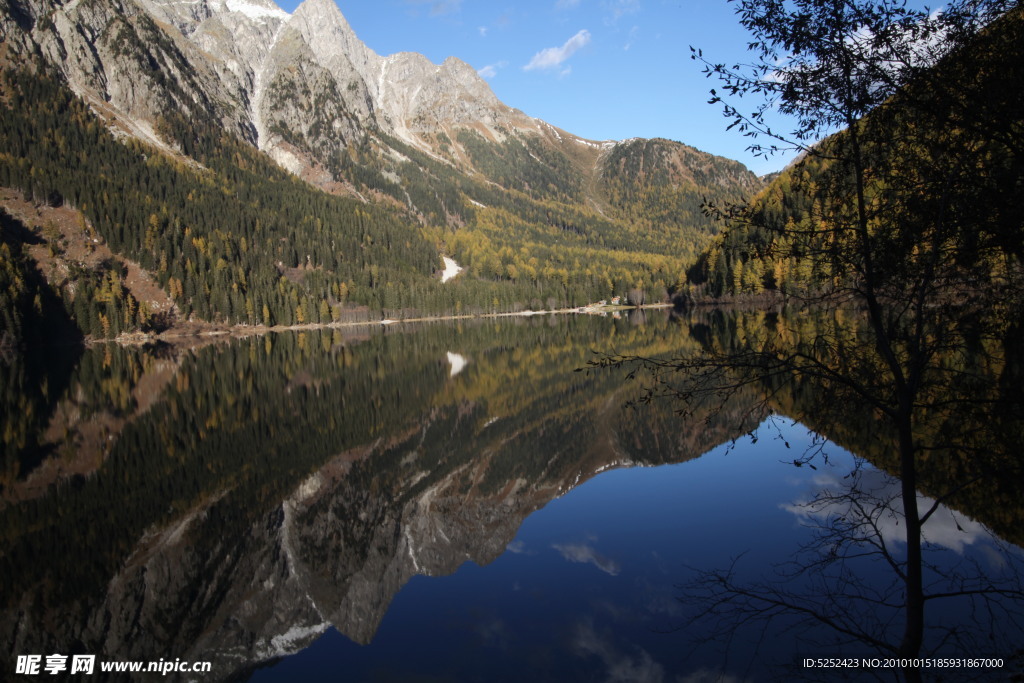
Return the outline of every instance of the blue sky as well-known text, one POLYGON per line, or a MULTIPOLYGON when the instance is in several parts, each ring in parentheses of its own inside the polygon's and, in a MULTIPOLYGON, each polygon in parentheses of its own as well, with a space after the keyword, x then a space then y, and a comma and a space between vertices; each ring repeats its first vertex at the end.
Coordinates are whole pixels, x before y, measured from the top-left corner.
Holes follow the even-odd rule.
MULTIPOLYGON (((469 63, 485 77, 501 101, 580 136, 597 140, 664 136, 716 154, 739 160, 759 174, 781 169, 791 157, 753 158, 745 149, 750 140, 725 129, 727 123, 717 106, 707 105, 708 89, 717 85, 702 75, 698 64, 690 60, 688 45, 699 47, 716 61, 744 60, 747 37, 726 0, 380 0, 337 0, 339 7, 359 37, 380 55, 403 51, 420 52, 437 64, 452 55, 469 63)), ((285 11, 293 11, 299 0, 279 1, 285 11)))

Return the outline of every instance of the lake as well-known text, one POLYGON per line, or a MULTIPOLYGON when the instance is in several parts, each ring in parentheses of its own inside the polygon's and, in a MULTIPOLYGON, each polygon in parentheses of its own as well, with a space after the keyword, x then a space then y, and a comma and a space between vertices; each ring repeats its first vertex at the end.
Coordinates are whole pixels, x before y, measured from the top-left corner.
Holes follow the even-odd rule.
MULTIPOLYGON (((127 348, 109 345, 2 358, 3 442, 0 579, 6 678, 38 656, 41 676, 51 654, 56 675, 74 680, 155 680, 153 675, 101 672, 114 661, 166 664, 166 680, 238 681, 692 681, 833 680, 841 672, 816 668, 841 661, 852 680, 898 680, 899 668, 885 665, 903 634, 901 578, 906 560, 898 485, 885 427, 869 407, 835 404, 808 382, 744 384, 684 411, 669 397, 642 401, 650 376, 626 377, 631 367, 579 370, 599 352, 682 359, 778 320, 766 314, 643 312, 615 317, 560 315, 286 333, 186 347, 127 348), (95 673, 70 675, 74 655, 95 655, 95 673), (210 672, 186 673, 181 663, 210 662, 210 672)), ((921 431, 945 443, 954 429, 990 456, 958 459, 933 449, 921 456, 918 509, 932 512, 924 529, 926 581, 933 591, 922 654, 925 680, 1007 680, 1021 669, 1022 482, 1015 476, 980 476, 1016 455, 999 449, 1019 445, 1021 417, 982 405, 979 413, 956 409, 920 423, 921 431), (999 435, 978 428, 977 414, 991 415, 999 435)), ((1008 362, 987 365, 995 388, 1006 386, 1008 362)))

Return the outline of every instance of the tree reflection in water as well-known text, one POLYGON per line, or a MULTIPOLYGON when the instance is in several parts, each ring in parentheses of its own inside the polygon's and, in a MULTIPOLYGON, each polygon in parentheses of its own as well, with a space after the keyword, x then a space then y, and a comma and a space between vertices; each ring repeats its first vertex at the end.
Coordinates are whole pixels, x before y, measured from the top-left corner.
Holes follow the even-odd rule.
MULTIPOLYGON (((797 454, 789 465, 817 470, 817 491, 787 507, 812 534, 790 559, 751 581, 741 555, 725 568, 693 568, 679 599, 691 611, 682 622, 699 643, 732 638, 751 629, 759 638, 782 631, 792 632, 808 656, 943 657, 1015 657, 1024 627, 1024 559, 1011 542, 1020 543, 1020 526, 1013 503, 1019 499, 1022 480, 1018 452, 1024 419, 1019 392, 1020 357, 1013 324, 986 322, 984 343, 960 338, 929 349, 928 362, 905 416, 898 407, 899 391, 887 384, 876 355, 870 326, 854 311, 818 309, 785 314, 765 313, 738 316, 720 312, 704 314, 691 321, 692 335, 703 342, 703 353, 682 358, 600 357, 592 366, 626 366, 649 381, 639 401, 678 400, 681 414, 693 416, 739 402, 752 406, 749 413, 782 413, 810 427, 817 434, 811 447, 797 454), (836 477, 829 439, 858 454, 852 466, 836 477), (984 560, 961 551, 985 538, 984 560), (1007 540, 1002 540, 957 510, 986 521, 1007 540), (905 435, 899 427, 905 417, 912 430, 905 435), (990 335, 1000 328, 1002 340, 990 335)), ((938 672, 908 665, 901 673, 908 680, 931 679, 938 672)), ((749 435, 753 441, 770 435, 773 417, 749 435)), ((941 672, 942 677, 960 679, 967 670, 941 672)), ((992 669, 970 675, 992 676, 992 669)))
MULTIPOLYGON (((899 657, 900 627, 907 608, 906 524, 902 517, 902 494, 899 480, 858 460, 856 468, 844 478, 829 477, 817 482, 824 487, 808 500, 798 501, 787 507, 811 532, 811 537, 793 556, 761 581, 747 582, 737 578, 736 565, 724 569, 696 570, 679 600, 695 610, 690 623, 698 622, 702 640, 726 638, 739 628, 790 629, 797 633, 806 656, 899 657)), ((925 496, 918 496, 918 509, 930 524, 922 529, 924 598, 931 620, 924 623, 922 657, 994 657, 1009 659, 1022 627, 1022 564, 1020 551, 987 531, 983 526, 925 496), (965 546, 985 542, 985 562, 963 552, 965 546), (960 599, 969 603, 946 607, 937 603, 960 599)))
MULTIPOLYGON (((905 660, 901 673, 909 681, 922 680, 923 670, 913 662, 924 652, 974 654, 971 633, 956 628, 933 634, 924 621, 944 601, 968 601, 973 618, 994 636, 1019 622, 1022 594, 1019 574, 935 561, 927 532, 946 505, 962 505, 978 495, 1006 496, 1022 482, 1019 452, 1022 419, 1020 322, 1024 314, 1020 194, 996 188, 1020 185, 1024 170, 1019 107, 1008 94, 1020 91, 1024 17, 1018 3, 1001 0, 952 1, 939 13, 897 2, 736 0, 737 19, 749 34, 750 64, 718 64, 693 47, 692 54, 723 91, 709 93, 737 129, 756 140, 750 148, 763 154, 782 146, 804 154, 752 203, 706 209, 724 219, 723 236, 706 260, 707 288, 722 291, 722 266, 730 266, 734 292, 771 285, 801 298, 808 307, 789 319, 770 317, 709 341, 698 356, 665 360, 605 356, 598 365, 638 364, 653 373, 652 393, 683 400, 684 412, 752 388, 763 393, 765 405, 789 402, 788 415, 835 439, 848 430, 856 451, 896 478, 883 487, 870 486, 858 468, 838 488, 828 487, 805 507, 816 539, 781 570, 780 582, 744 585, 729 570, 699 573, 695 585, 722 630, 751 617, 770 620, 784 612, 798 626, 828 627, 839 645, 855 642, 905 660), (865 581, 862 566, 873 562, 889 567, 891 579, 879 585, 865 581), (900 554, 883 534, 885 520, 902 528, 900 554), (790 265, 802 272, 783 289, 780 283, 790 265), (932 504, 921 505, 918 490, 930 492, 932 504), (791 117, 779 127, 768 112, 791 117), (798 577, 810 591, 787 588, 798 577)), ((795 459, 796 465, 814 465, 814 453, 795 459)))
MULTIPOLYGON (((720 313, 667 319, 649 313, 646 324, 579 316, 396 329, 348 339, 336 331, 268 336, 191 350, 92 347, 45 393, 24 365, 0 366, 7 473, 3 486, 0 626, 10 653, 91 651, 110 659, 155 659, 166 654, 215 662, 216 679, 238 680, 278 656, 300 651, 332 628, 345 635, 325 639, 326 680, 335 680, 338 660, 372 667, 400 660, 405 676, 448 671, 456 681, 486 673, 505 680, 595 680, 617 651, 631 665, 619 680, 634 680, 647 662, 669 677, 715 663, 706 650, 696 661, 680 662, 679 638, 658 633, 682 606, 671 598, 684 562, 727 565, 731 553, 753 547, 742 563, 749 570, 754 555, 778 559, 793 543, 792 517, 823 488, 838 492, 848 465, 832 449, 807 451, 801 426, 758 430, 774 453, 767 460, 740 448, 728 459, 699 456, 752 430, 770 413, 792 415, 870 460, 878 470, 863 467, 859 488, 896 505, 895 494, 867 484, 895 466, 889 436, 871 410, 826 394, 819 383, 775 380, 734 384, 731 401, 710 393, 687 421, 675 418, 673 402, 632 414, 620 406, 635 390, 613 373, 573 374, 593 349, 611 346, 640 355, 693 357, 703 349, 733 352, 764 330, 791 329, 810 339, 828 327, 809 313, 794 317, 720 313), (507 651, 479 649, 462 626, 447 628, 437 615, 460 612, 475 625, 482 604, 511 628, 517 644, 507 651), (784 481, 793 469, 773 462, 792 452, 817 485, 803 496, 784 481), (24 451, 46 455, 33 469, 24 451), (543 598, 525 600, 530 583, 543 598), (458 354, 467 362, 453 378, 458 354)), ((975 482, 944 502, 1021 545, 1020 479, 976 478, 1016 441, 995 436, 1021 419, 988 403, 973 414, 965 403, 918 427, 936 444, 973 425, 970 458, 930 452, 921 468, 922 489, 937 500, 947 481, 975 482)), ((978 384, 1009 393, 1017 384, 1013 347, 994 346, 1002 360, 977 373, 978 384)), ((978 529, 940 507, 926 522, 925 538, 954 547, 936 528, 965 540, 978 529)), ((906 546, 890 541, 898 516, 880 516, 891 553, 899 559, 906 546)), ((825 505, 800 519, 819 525, 837 515, 825 505)), ((727 622, 717 617, 695 622, 696 631, 727 622)), ((848 559, 850 571, 884 563, 848 559)), ((295 680, 276 667, 270 680, 295 680)), ((297 666, 318 656, 304 651, 297 666)))

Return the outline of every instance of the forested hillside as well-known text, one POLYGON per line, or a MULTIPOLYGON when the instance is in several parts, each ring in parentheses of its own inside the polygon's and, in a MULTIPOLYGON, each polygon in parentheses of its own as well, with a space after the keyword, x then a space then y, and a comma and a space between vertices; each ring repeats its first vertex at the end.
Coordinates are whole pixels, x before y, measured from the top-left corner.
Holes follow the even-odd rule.
MULTIPOLYGON (((927 267, 932 284, 952 296, 1020 270, 1024 244, 1024 122, 1017 95, 1024 87, 1024 16, 1019 9, 1001 18, 966 49, 948 57, 924 76, 910 84, 859 124, 856 151, 866 167, 866 212, 870 219, 873 250, 860 262, 873 265, 874 286, 883 288, 927 267)), ((688 276, 696 294, 749 296, 767 292, 813 295, 853 286, 867 277, 849 258, 841 258, 846 242, 853 250, 854 178, 840 161, 851 156, 851 135, 841 131, 779 175, 748 207, 725 209, 729 229, 701 257, 688 276)))
POLYGON ((754 177, 738 162, 709 155, 692 148, 665 140, 634 139, 616 146, 611 150, 603 164, 601 181, 608 201, 620 218, 629 226, 631 236, 638 240, 649 239, 652 249, 662 253, 684 250, 684 262, 692 261, 709 243, 721 226, 702 209, 704 201, 736 202, 748 199, 761 188, 762 182, 754 177))
MULTIPOLYGON (((181 154, 172 156, 129 138, 116 139, 98 117, 42 64, 30 69, 8 66, 1 79, 0 186, 17 189, 37 204, 70 207, 80 212, 82 234, 143 267, 175 302, 176 311, 158 314, 123 286, 124 268, 113 260, 89 266, 62 253, 62 246, 37 230, 6 220, 3 300, 5 340, 22 340, 26 316, 71 317, 81 334, 102 339, 133 331, 157 331, 182 320, 269 325, 291 325, 411 314, 485 312, 579 305, 632 292, 643 301, 666 300, 683 285, 688 256, 709 239, 709 224, 695 209, 704 191, 732 199, 757 184, 756 177, 734 164, 723 178, 649 176, 642 187, 629 184, 629 149, 609 154, 604 175, 540 145, 511 139, 496 151, 467 132, 462 140, 490 179, 477 179, 396 139, 388 141, 407 157, 394 181, 386 177, 372 145, 354 148, 339 167, 372 201, 334 196, 302 181, 229 132, 218 130, 211 124, 167 114, 157 131, 181 154), (68 262, 62 277, 48 283, 34 274, 38 265, 20 254, 24 239, 37 241, 68 262), (435 274, 441 267, 439 252, 451 253, 469 273, 442 286, 435 274), (599 181, 608 191, 607 199, 593 189, 599 181)), ((726 163, 690 149, 698 163, 726 163)))
MULTIPOLYGON (((114 251, 140 262, 176 300, 185 318, 193 314, 205 320, 273 324, 338 320, 347 307, 400 308, 405 301, 388 298, 398 292, 426 307, 441 307, 438 286, 429 278, 437 263, 434 249, 390 212, 320 192, 273 165, 267 158, 229 135, 180 119, 166 118, 166 135, 196 159, 172 158, 134 141, 117 141, 88 108, 47 72, 9 69, 3 73, 3 114, 0 132, 0 186, 20 188, 29 198, 53 204, 68 203, 77 208, 114 251)), ((76 287, 81 277, 67 275, 76 292, 65 301, 84 332, 94 332, 92 321, 102 315, 112 322, 110 331, 145 327, 148 321, 127 314, 128 300, 76 287)))

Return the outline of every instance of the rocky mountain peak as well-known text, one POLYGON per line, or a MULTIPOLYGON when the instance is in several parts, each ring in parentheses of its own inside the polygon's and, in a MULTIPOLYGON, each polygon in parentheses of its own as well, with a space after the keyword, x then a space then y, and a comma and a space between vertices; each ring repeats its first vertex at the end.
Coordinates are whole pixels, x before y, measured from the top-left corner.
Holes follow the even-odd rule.
POLYGON ((291 15, 270 0, 110 0, 86 2, 68 2, 56 18, 57 36, 32 36, 60 67, 75 91, 89 101, 101 103, 134 135, 161 144, 152 132, 168 110, 185 111, 219 121, 299 175, 330 163, 341 151, 377 130, 435 155, 436 133, 469 126, 494 141, 514 130, 537 132, 537 123, 504 105, 471 65, 453 56, 438 65, 418 53, 401 53, 382 57, 360 40, 334 0, 304 0, 291 15), (132 32, 108 30, 128 18, 132 32), (158 50, 156 76, 149 55, 158 50))
POLYGON ((355 78, 363 82, 373 96, 380 90, 376 87, 382 59, 359 39, 333 0, 305 0, 296 10, 289 23, 289 27, 298 31, 319 63, 332 72, 340 85, 344 87, 355 78))
POLYGON ((191 36, 207 22, 214 20, 217 25, 227 26, 236 31, 239 24, 254 25, 274 29, 289 18, 289 14, 269 0, 196 0, 192 2, 181 2, 174 0, 140 0, 140 4, 152 15, 175 26, 184 36, 191 36))
MULTIPOLYGON (((252 99, 255 125, 260 132, 260 148, 268 149, 276 144, 266 136, 266 121, 275 120, 290 130, 303 129, 302 112, 317 116, 309 106, 290 106, 286 116, 263 98, 267 84, 288 82, 287 91, 296 94, 307 91, 309 100, 319 102, 318 109, 329 99, 332 103, 327 108, 331 113, 320 123, 343 133, 347 140, 360 137, 359 126, 371 125, 430 152, 428 138, 439 129, 470 125, 491 128, 509 122, 512 110, 502 104, 472 66, 452 56, 439 66, 417 53, 400 53, 382 57, 360 40, 333 0, 305 0, 288 19, 275 36, 274 43, 288 42, 287 49, 272 49, 266 65, 258 70, 252 99), (293 74, 304 73, 302 81, 293 74)), ((323 147, 325 141, 308 140, 309 151, 323 147)), ((245 2, 249 0, 216 0, 220 2, 245 2)))
POLYGON ((450 56, 442 63, 442 72, 448 77, 464 88, 469 95, 478 100, 485 100, 495 104, 501 104, 487 83, 471 65, 456 57, 450 56))
POLYGON ((322 38, 332 38, 338 41, 328 47, 328 51, 332 52, 340 50, 347 52, 354 49, 360 51, 367 48, 356 36, 354 31, 336 4, 333 0, 304 0, 296 9, 292 17, 295 27, 301 26, 309 36, 318 35, 322 38))

